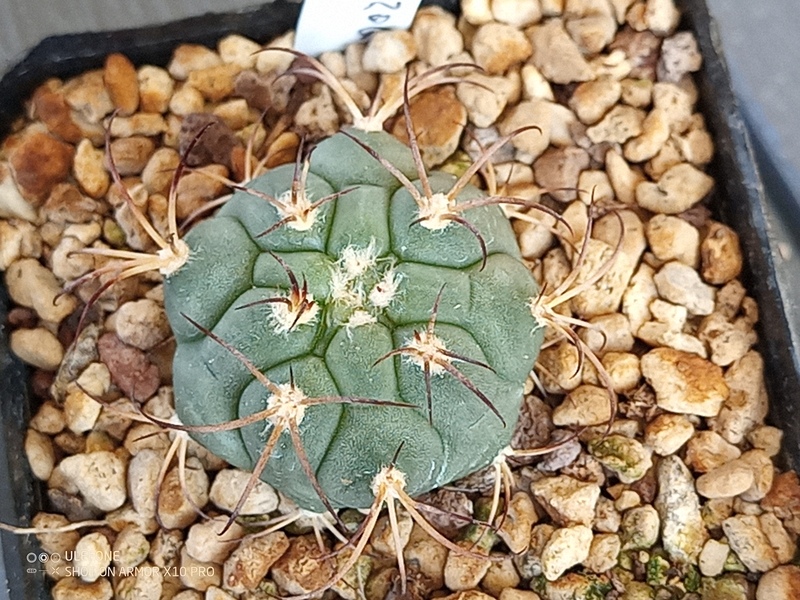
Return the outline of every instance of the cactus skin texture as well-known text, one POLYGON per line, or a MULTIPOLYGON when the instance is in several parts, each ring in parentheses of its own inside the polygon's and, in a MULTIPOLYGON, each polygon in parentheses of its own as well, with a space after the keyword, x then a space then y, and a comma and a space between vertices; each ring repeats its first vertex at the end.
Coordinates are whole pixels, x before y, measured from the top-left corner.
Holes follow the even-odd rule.
MULTIPOLYGON (((406 475, 408 495, 415 496, 487 466, 510 441, 521 403, 523 386, 537 356, 543 332, 531 314, 529 301, 537 295, 537 284, 522 262, 511 226, 497 205, 468 209, 462 216, 479 232, 487 247, 486 265, 476 234, 454 221, 438 229, 415 223, 419 210, 412 197, 382 165, 341 132, 320 143, 312 154, 305 190, 312 202, 337 191, 355 188, 318 208, 310 227, 288 222, 259 237, 283 216, 265 199, 239 190, 214 217, 194 227, 185 238, 191 250, 189 261, 165 281, 165 304, 177 342, 174 369, 175 404, 180 420, 188 426, 224 423, 265 409, 270 393, 237 358, 185 319, 184 314, 232 345, 277 385, 292 382, 309 397, 347 395, 409 403, 417 408, 329 403, 307 407, 299 428, 306 455, 332 507, 369 508, 373 501, 372 478, 390 462, 406 475), (485 364, 453 360, 453 366, 490 400, 505 422, 450 372, 431 365, 431 412, 429 416, 422 362, 400 352, 379 360, 427 328, 438 294, 440 298, 434 332, 450 352, 485 364), (244 304, 290 294, 290 277, 282 261, 306 288, 317 306, 294 323, 279 319, 282 303, 244 304)), ((304 472, 288 433, 283 433, 261 477, 306 509, 320 512, 324 506, 304 472)), ((266 420, 234 430, 191 435, 208 449, 239 468, 253 470, 273 426, 266 420)), ((386 133, 351 132, 414 181, 418 174, 409 149, 386 133)), ((248 187, 279 197, 292 187, 293 165, 283 165, 248 183, 248 187)), ((436 172, 429 174, 433 191, 449 191, 455 178, 436 172)), ((468 185, 458 197, 458 203, 484 194, 468 185)))

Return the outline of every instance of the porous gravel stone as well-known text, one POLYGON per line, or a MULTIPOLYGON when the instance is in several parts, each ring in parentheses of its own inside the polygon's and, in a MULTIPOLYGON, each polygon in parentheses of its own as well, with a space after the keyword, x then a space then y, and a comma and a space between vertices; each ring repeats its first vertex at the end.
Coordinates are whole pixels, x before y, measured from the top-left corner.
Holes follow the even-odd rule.
MULTIPOLYGON (((639 364, 639 358, 636 354, 623 352, 608 352, 602 357, 601 362, 611 380, 612 388, 616 393, 629 392, 639 385, 641 378, 641 372, 639 364)), ((584 382, 593 385, 603 385, 599 378, 594 378, 589 376, 589 369, 584 374, 584 382)))
MULTIPOLYGON (((209 498, 217 507, 227 511, 232 512, 238 503, 250 478, 250 473, 237 469, 223 469, 216 474, 209 493, 209 498)), ((264 482, 259 480, 238 512, 243 515, 269 514, 278 508, 278 497, 274 489, 264 482)))
POLYGON ((155 150, 155 144, 150 138, 141 136, 127 137, 115 140, 111 144, 110 148, 111 156, 115 166, 120 174, 124 176, 140 174, 155 150))
POLYGON ((687 444, 686 457, 686 462, 695 472, 706 473, 739 457, 742 453, 737 447, 731 444, 714 431, 703 430, 696 432, 687 444))
POLYGON ((495 597, 476 589, 470 590, 460 591, 450 595, 443 597, 443 600, 490 600, 495 597))
POLYGON ((47 401, 42 404, 36 413, 31 419, 29 423, 30 427, 42 433, 50 435, 55 435, 62 431, 65 426, 65 419, 62 411, 53 401, 47 401))
POLYGON ((711 190, 715 181, 709 176, 692 165, 687 163, 681 163, 670 168, 661 175, 657 182, 644 181, 638 184, 635 189, 636 202, 642 207, 653 212, 667 214, 677 214, 689 209, 706 196, 711 190))
POLYGON ((127 473, 127 484, 132 505, 136 511, 145 516, 154 516, 156 511, 157 487, 158 477, 164 458, 162 454, 155 450, 146 448, 137 452, 130 460, 127 473))
POLYGON ((536 67, 528 62, 522 66, 520 73, 522 81, 523 95, 525 99, 541 99, 550 101, 554 101, 554 95, 549 82, 536 67))
POLYGON ((73 174, 83 192, 92 198, 99 199, 107 192, 110 182, 110 176, 104 165, 104 151, 94 147, 90 140, 82 139, 76 148, 73 164, 73 174))
POLYGON ((330 557, 323 557, 325 551, 320 549, 314 537, 305 535, 291 539, 288 549, 272 567, 271 574, 275 582, 283 589, 292 594, 306 594, 319 588, 328 582, 335 573, 334 562, 330 557))
POLYGON ((642 127, 645 116, 644 112, 636 108, 619 104, 611 109, 600 121, 586 130, 586 134, 590 140, 596 144, 604 143, 621 144, 632 138, 639 136, 642 132, 642 127))
POLYGON ((438 66, 444 64, 452 57, 462 52, 464 48, 464 41, 456 26, 456 21, 454 16, 440 7, 436 6, 428 6, 420 9, 415 17, 412 27, 412 31, 417 49, 417 56, 422 60, 432 66, 438 66))
POLYGON ((455 591, 464 591, 477 587, 490 568, 492 563, 488 558, 481 558, 482 551, 469 541, 461 541, 459 547, 472 549, 472 554, 449 552, 444 567, 444 582, 446 587, 455 591))
POLYGON ((62 289, 52 272, 42 265, 35 258, 22 258, 11 265, 5 273, 5 282, 9 295, 13 301, 20 305, 34 309, 41 319, 55 323, 59 323, 76 308, 77 302, 73 296, 62 294, 62 289))
POLYGON ((611 533, 602 533, 600 534, 595 534, 592 541, 588 557, 582 563, 583 567, 589 571, 595 573, 603 573, 615 567, 618 563, 619 554, 621 549, 621 543, 620 538, 617 534, 611 533))
POLYGON ((205 100, 201 92, 196 88, 188 84, 179 86, 170 98, 168 108, 174 114, 178 116, 187 116, 202 111, 205 103, 205 100))
POLYGON ((654 389, 658 406, 671 412, 713 417, 718 414, 723 403, 728 398, 729 390, 721 370, 718 366, 696 355, 668 348, 656 348, 644 355, 640 363, 643 375, 654 389))
POLYGON ((518 492, 513 495, 509 504, 508 513, 501 527, 497 532, 498 536, 504 541, 514 555, 526 551, 530 542, 530 532, 532 527, 538 519, 536 510, 529 494, 524 492, 518 492))
POLYGON ((513 87, 506 78, 489 76, 481 73, 472 73, 456 85, 456 92, 458 100, 463 104, 467 111, 470 122, 480 128, 488 128, 492 126, 504 110, 513 91, 513 87))
POLYGON ((694 480, 689 470, 678 456, 672 455, 663 458, 659 463, 656 470, 658 486, 658 493, 654 503, 662 523, 662 542, 667 553, 673 560, 695 564, 705 542, 709 536, 702 518, 699 499, 695 489, 694 480))
POLYGON ((758 515, 759 523, 766 536, 775 552, 778 562, 782 564, 788 563, 793 560, 796 552, 796 538, 788 532, 779 518, 773 513, 766 512, 758 515))
POLYGON ((175 86, 175 82, 170 75, 168 71, 160 67, 149 65, 142 65, 137 72, 137 78, 139 86, 140 106, 140 111, 158 114, 167 112, 175 86))
POLYGON ((658 542, 661 521, 657 511, 652 505, 644 505, 629 509, 623 514, 620 526, 620 535, 622 542, 622 548, 626 550, 649 549, 658 542))
POLYGON ((768 571, 776 567, 779 563, 777 555, 768 538, 762 529, 758 517, 751 515, 736 515, 723 521, 722 527, 731 548, 742 562, 749 570, 760 573, 768 571))
POLYGON ((116 597, 120 600, 137 600, 141 598, 153 598, 160 597, 163 591, 164 573, 159 569, 148 563, 144 563, 137 568, 136 574, 124 577, 118 581, 115 590, 116 597))
POLYGON ((800 567, 793 565, 782 565, 764 574, 759 581, 756 593, 756 600, 773 600, 779 598, 789 600, 797 600, 800 596, 800 567))
POLYGON ((657 155, 669 138, 670 130, 667 112, 662 109, 654 109, 643 120, 641 126, 641 134, 627 141, 624 146, 624 157, 632 163, 640 163, 648 160, 657 155))
POLYGON ((515 131, 525 127, 532 128, 514 136, 511 141, 512 145, 532 159, 539 157, 548 147, 550 140, 550 109, 545 100, 531 100, 519 104, 512 108, 499 124, 499 130, 502 135, 508 135, 515 131))
POLYGON ((125 343, 142 350, 149 350, 167 338, 171 333, 165 311, 161 306, 154 301, 147 298, 124 303, 114 315, 114 323, 117 335, 125 343))
POLYGON ((158 369, 141 350, 127 345, 121 341, 117 335, 109 332, 102 335, 97 342, 97 349, 101 360, 107 367, 114 383, 127 395, 133 399, 140 401, 148 400, 157 390, 160 382, 158 369))
POLYGON ((223 62, 228 63, 234 63, 245 69, 250 69, 254 67, 256 63, 257 53, 261 50, 261 46, 252 40, 241 35, 235 34, 224 36, 217 44, 217 50, 223 62))
POLYGON ((74 389, 70 390, 65 399, 63 408, 67 426, 72 432, 80 434, 90 431, 94 426, 102 410, 102 405, 88 394, 81 388, 76 386, 74 389))
POLYGON ((776 456, 780 451, 783 435, 783 431, 777 427, 766 425, 761 425, 756 427, 747 434, 746 439, 755 449, 763 450, 767 456, 772 457, 776 456))
POLYGON ((726 283, 739 276, 743 267, 743 256, 738 236, 734 230, 723 224, 712 221, 702 242, 700 249, 702 260, 702 267, 701 271, 703 279, 708 283, 718 285, 726 283))
MULTIPOLYGON (((291 65, 295 57, 288 52, 274 51, 262 51, 257 55, 256 68, 258 72, 263 74, 270 73, 284 73, 291 65)), ((294 31, 291 30, 275 38, 264 46, 265 50, 272 48, 290 48, 294 46, 294 31)), ((353 47, 358 48, 358 51, 363 53, 363 45, 350 45, 346 51, 353 47)), ((352 73, 349 70, 347 75, 352 77, 352 73)))
POLYGON ((729 365, 743 357, 758 340, 757 334, 745 321, 739 320, 731 322, 721 312, 714 312, 701 322, 697 332, 698 336, 710 349, 710 358, 714 363, 724 367, 729 365))
MULTIPOLYGON (((51 255, 51 269, 53 273, 58 279, 68 281, 74 280, 87 273, 93 269, 95 262, 93 256, 81 253, 86 247, 81 241, 74 237, 65 235, 54 249, 51 255)), ((99 224, 95 224, 99 234, 100 227, 99 224)))
POLYGON ((729 545, 725 542, 709 539, 704 545, 698 559, 698 566, 702 574, 709 577, 714 577, 722 573, 730 551, 729 545))
POLYGON ((113 561, 115 566, 121 569, 131 569, 140 564, 147 558, 150 551, 150 543, 144 533, 138 530, 133 525, 124 529, 118 534, 113 546, 113 561))
POLYGON ((187 460, 185 477, 186 487, 182 487, 177 467, 170 470, 161 485, 157 500, 157 509, 159 518, 164 527, 171 529, 180 529, 190 526, 198 517, 196 507, 203 507, 208 500, 209 479, 207 474, 197 459, 191 458, 187 460))
POLYGON ((697 41, 692 32, 683 31, 666 38, 662 44, 657 70, 658 80, 667 82, 678 83, 685 74, 699 70, 702 64, 702 56, 698 47, 697 41))
POLYGON ((647 0, 645 6, 644 18, 648 28, 658 35, 664 36, 672 33, 677 26, 680 18, 680 14, 675 5, 674 0, 647 0))
POLYGON ((689 265, 676 261, 672 261, 663 266, 654 276, 654 282, 661 297, 678 305, 685 306, 692 315, 707 315, 713 313, 715 302, 715 289, 702 281, 698 273, 689 265))
POLYGON ((35 367, 48 371, 54 371, 59 367, 64 355, 64 349, 56 336, 45 328, 36 328, 30 329, 20 328, 11 332, 9 343, 12 352, 24 362, 35 367))
MULTIPOLYGON (((502 590, 515 587, 519 585, 521 581, 520 577, 513 564, 511 556, 506 556, 500 561, 493 562, 486 574, 481 581, 481 587, 489 593, 477 592, 486 598, 481 600, 490 600, 499 596, 502 590)), ((462 598, 467 595, 463 593, 462 598)))
MULTIPOLYGON (((432 168, 446 161, 458 147, 467 117, 467 110, 457 98, 453 89, 449 87, 439 87, 421 94, 412 100, 409 107, 411 118, 414 124, 422 160, 427 168, 432 168)), ((405 123, 398 120, 393 130, 393 134, 406 144, 408 139, 405 123)))
POLYGON ((362 59, 364 69, 381 73, 394 73, 404 68, 407 63, 413 59, 416 53, 416 45, 413 35, 406 31, 379 31, 373 35, 367 45, 362 59))
POLYGON ((583 56, 578 46, 567 32, 561 19, 548 19, 545 23, 531 27, 528 34, 532 45, 532 52, 531 61, 543 75, 553 83, 562 84, 587 81, 592 78, 591 68, 583 56))
POLYGON ((651 302, 659 296, 653 278, 655 270, 644 262, 638 268, 632 277, 622 299, 622 313, 628 317, 631 331, 637 332, 643 324, 653 318, 650 309, 651 302))
POLYGON ((569 105, 574 111, 579 120, 586 125, 591 125, 599 121, 620 99, 622 87, 619 82, 609 77, 604 77, 579 84, 575 89, 569 101, 569 105))
POLYGON ((569 568, 586 560, 590 552, 593 536, 590 528, 582 525, 574 525, 574 526, 556 529, 550 537, 542 550, 542 573, 547 580, 555 581, 569 568))
MULTIPOLYGON (((574 297, 571 303, 572 310, 581 318, 585 319, 617 312, 634 270, 636 261, 627 253, 615 253, 616 241, 612 244, 600 239, 590 238, 576 280, 577 286, 592 279, 602 269, 606 273, 574 297)), ((576 253, 572 258, 577 264, 578 258, 576 253)), ((622 246, 626 245, 627 240, 623 239, 622 246)))
POLYGON ((136 69, 132 62, 124 55, 119 53, 113 53, 108 56, 105 61, 103 75, 104 82, 113 103, 120 116, 127 116, 133 114, 139 106, 139 90, 136 73, 136 69))
POLYGON ((500 22, 515 26, 517 28, 522 29, 541 20, 542 16, 540 4, 538 0, 492 0, 491 5, 491 9, 494 19, 500 22))
POLYGON ((578 179, 581 172, 589 168, 590 160, 588 153, 580 148, 572 146, 563 148, 550 148, 544 151, 536 160, 533 165, 536 182, 554 198, 562 202, 570 202, 576 199, 578 195, 577 189, 578 179))
POLYGON ((66 100, 74 110, 78 112, 80 117, 92 124, 99 123, 114 110, 114 105, 103 80, 103 72, 100 68, 86 72, 72 79, 65 84, 64 89, 66 100))
POLYGON ((737 461, 751 470, 753 477, 753 484, 745 491, 739 495, 742 500, 749 502, 757 502, 763 499, 770 490, 773 484, 775 467, 773 465, 769 454, 763 450, 757 449, 753 449, 744 453, 737 461))
POLYGON ((185 546, 188 554, 197 561, 209 563, 222 564, 237 545, 245 530, 235 521, 227 527, 229 518, 225 516, 217 516, 199 523, 196 523, 189 528, 185 542, 185 546))
POLYGON ((553 410, 553 423, 558 426, 589 426, 607 423, 611 417, 612 402, 609 392, 604 388, 592 385, 581 385, 566 396, 562 403, 553 410))
POLYGON ((652 451, 637 440, 620 434, 613 434, 593 440, 589 444, 589 450, 593 457, 599 461, 602 465, 613 472, 622 483, 632 483, 641 479, 645 475, 652 465, 652 451))
POLYGON ((185 587, 203 592, 207 592, 210 588, 221 585, 222 575, 222 569, 221 565, 210 563, 203 563, 192 558, 188 553, 185 545, 181 545, 180 550, 180 560, 177 571, 180 579, 180 583, 185 587))
POLYGON ((753 470, 747 465, 738 460, 734 460, 711 470, 698 478, 696 482, 696 489, 699 494, 707 498, 723 498, 736 496, 748 490, 754 484, 754 477, 753 470))
POLYGON ((698 229, 683 219, 670 215, 656 215, 646 224, 646 233, 649 245, 655 256, 663 261, 677 260, 694 268, 698 266, 700 254, 700 235, 698 229))
POLYGON ((29 428, 26 433, 24 444, 24 449, 28 462, 35 477, 40 480, 45 481, 49 479, 55 465, 55 451, 51 438, 35 429, 29 428))
POLYGON ((14 219, 23 219, 31 222, 36 221, 36 209, 23 197, 12 176, 7 162, 0 162, 0 217, 14 219))
MULTIPOLYGON (((37 230, 31 224, 24 221, 11 222, 3 220, 0 223, 0 270, 6 271, 10 265, 21 258, 35 258, 41 255, 41 238, 37 230)), ((0 216, 2 213, 2 208, 0 208, 0 216)))
POLYGON ((584 329, 580 335, 590 349, 596 353, 601 359, 609 352, 624 353, 632 350, 634 342, 627 316, 620 313, 613 313, 589 318, 590 326, 584 329))
POLYGON ((108 579, 101 578, 91 583, 85 583, 81 579, 73 577, 65 577, 57 582, 53 587, 51 593, 53 600, 111 600, 114 595, 112 586, 108 579))
POLYGON ((212 102, 218 102, 231 95, 235 88, 235 78, 242 69, 237 64, 219 64, 205 68, 191 71, 188 75, 187 81, 189 85, 198 90, 207 101, 212 102))
POLYGON ((257 537, 243 539, 226 560, 223 566, 222 582, 226 589, 236 593, 255 590, 265 577, 272 566, 289 548, 289 540, 285 533, 278 531, 257 537))
POLYGON ((553 393, 565 393, 578 387, 581 382, 579 364, 580 364, 578 352, 573 345, 563 342, 544 349, 540 352, 538 363, 542 368, 543 372, 541 376, 542 384, 547 391, 553 393))
POLYGON ((645 426, 645 432, 644 443, 652 448, 655 454, 666 456, 676 453, 683 445, 691 439, 696 430, 692 422, 686 415, 665 413, 656 417, 645 426))
POLYGON ((175 171, 180 161, 180 156, 178 152, 171 148, 162 147, 158 149, 153 153, 142 171, 142 182, 150 194, 163 194, 168 193, 175 171))
POLYGON ((36 207, 42 204, 56 184, 65 181, 71 169, 74 153, 74 147, 59 140, 45 133, 37 131, 25 136, 20 144, 15 147, 9 157, 9 163, 17 186, 23 197, 36 207))
POLYGON ((749 432, 757 426, 763 423, 768 411, 768 400, 764 378, 764 359, 757 351, 750 351, 734 363, 725 372, 725 384, 730 389, 730 393, 719 413, 719 417, 714 423, 713 429, 729 442, 733 444, 739 444, 749 432))
POLYGON ((107 451, 100 451, 87 454, 79 454, 67 457, 59 463, 59 469, 78 489, 86 501, 103 511, 112 511, 122 506, 126 499, 125 464, 115 453, 107 451))
POLYGON ((137 113, 129 117, 118 117, 108 124, 112 137, 123 138, 114 141, 121 142, 126 138, 135 138, 140 146, 143 142, 137 138, 145 136, 156 136, 163 133, 167 130, 167 123, 162 115, 155 113, 137 113))
POLYGON ((581 481, 565 475, 560 475, 553 477, 545 477, 531 483, 531 491, 538 502, 556 522, 562 525, 574 524, 591 525, 595 515, 595 508, 601 491, 598 485, 581 481))
POLYGON ((599 53, 612 41, 617 30, 617 24, 614 18, 609 14, 595 13, 580 17, 568 19, 565 25, 567 31, 583 54, 587 56, 599 53))
POLYGON ((489 22, 493 19, 493 15, 491 11, 491 4, 490 0, 464 0, 461 4, 461 9, 466 20, 473 25, 480 25, 489 22))
POLYGON ((111 563, 111 546, 106 536, 98 532, 84 535, 76 546, 74 551, 73 566, 77 575, 84 581, 90 583, 99 579, 104 573, 111 563))
POLYGON ((54 79, 45 82, 35 90, 31 102, 31 111, 32 117, 42 121, 49 131, 66 142, 73 143, 80 141, 83 136, 81 129, 74 121, 72 111, 64 96, 63 89, 63 83, 54 79))
POLYGON ((644 178, 640 171, 633 169, 627 162, 622 155, 612 148, 605 154, 606 171, 617 198, 622 202, 626 204, 635 204, 635 192, 638 185, 644 178))
POLYGON ((520 30, 510 25, 501 23, 488 23, 479 27, 472 40, 471 51, 476 63, 485 71, 491 75, 504 73, 513 66, 524 61, 531 55, 532 49, 531 43, 520 30))
POLYGON ((534 526, 531 532, 530 543, 528 551, 522 554, 515 559, 515 565, 523 578, 529 578, 541 575, 541 554, 544 546, 556 528, 552 524, 546 523, 542 523, 534 526))

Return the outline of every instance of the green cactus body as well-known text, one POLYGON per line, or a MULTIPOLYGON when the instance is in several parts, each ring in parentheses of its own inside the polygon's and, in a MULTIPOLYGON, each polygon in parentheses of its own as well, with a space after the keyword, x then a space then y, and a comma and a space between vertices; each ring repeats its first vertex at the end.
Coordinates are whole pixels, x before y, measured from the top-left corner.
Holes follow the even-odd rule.
MULTIPOLYGON (((512 228, 497 205, 468 209, 463 215, 480 233, 489 252, 483 269, 481 247, 473 232, 455 222, 434 230, 414 222, 419 210, 410 194, 379 162, 341 132, 321 143, 313 152, 305 190, 312 201, 338 191, 355 188, 318 208, 311 223, 287 223, 259 237, 284 216, 270 202, 251 194, 237 191, 215 217, 199 224, 184 238, 191 250, 188 262, 165 281, 165 304, 177 342, 174 364, 175 403, 179 418, 185 425, 207 425, 230 421, 265 409, 271 394, 237 358, 183 317, 182 312, 240 351, 275 384, 287 386, 290 381, 308 397, 347 395, 406 403, 416 408, 328 403, 307 407, 299 427, 303 447, 320 484, 333 507, 368 508, 373 501, 372 480, 381 468, 390 463, 402 442, 395 464, 406 476, 408 494, 420 494, 485 466, 509 443, 521 401, 523 385, 538 353, 543 332, 530 312, 530 300, 538 293, 535 281, 521 261, 512 228), (434 333, 450 352, 490 365, 491 369, 464 361, 453 363, 492 403, 506 424, 462 383, 446 371, 431 369, 431 421, 421 363, 401 354, 378 360, 427 327, 438 293, 442 292, 434 333), (245 304, 289 294, 290 278, 280 259, 306 286, 316 305, 295 323, 287 322, 281 303, 245 304)), ((309 511, 324 507, 304 471, 288 433, 283 433, 261 477, 309 511)), ((273 425, 262 420, 237 430, 192 435, 210 450, 239 468, 253 469, 273 425)), ((414 181, 417 172, 409 149, 386 133, 351 132, 414 181)), ((291 188, 294 168, 285 164, 248 183, 251 188, 279 197, 291 188)), ((429 174, 433 191, 449 191, 455 178, 442 172, 429 174)), ((482 195, 469 185, 458 197, 459 202, 482 195)))

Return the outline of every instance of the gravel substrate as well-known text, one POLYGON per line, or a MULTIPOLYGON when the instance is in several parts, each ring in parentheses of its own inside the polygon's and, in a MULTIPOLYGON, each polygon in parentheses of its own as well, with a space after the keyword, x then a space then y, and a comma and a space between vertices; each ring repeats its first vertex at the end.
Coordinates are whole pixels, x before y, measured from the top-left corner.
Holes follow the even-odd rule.
MULTIPOLYGON (((431 88, 410 101, 425 166, 460 173, 484 146, 521 127, 534 126, 502 147, 476 183, 503 195, 540 201, 562 215, 563 223, 540 212, 507 207, 526 262, 546 291, 537 303, 551 330, 528 385, 514 447, 528 449, 563 441, 554 452, 514 463, 514 489, 507 515, 496 533, 435 513, 437 527, 473 553, 459 554, 446 549, 401 513, 409 597, 517 600, 677 599, 731 600, 800 598, 800 568, 793 565, 800 528, 800 482, 796 473, 776 470, 782 432, 764 423, 768 408, 763 359, 756 348, 758 307, 739 280, 743 259, 736 231, 715 219, 707 199, 716 182, 704 171, 715 153, 691 77, 703 62, 691 33, 676 31, 680 15, 671 0, 463 0, 460 20, 431 6, 420 11, 410 32, 379 32, 368 42, 319 57, 363 110, 378 91, 389 98, 400 89, 406 69, 413 74, 450 63, 476 63, 483 71, 461 68, 459 82, 431 88), (607 373, 600 372, 554 324, 573 328, 607 373), (575 297, 559 288, 578 263, 575 297), (608 431, 612 393, 619 395, 617 416, 608 431), (584 325, 563 325, 572 316, 584 325)), ((33 527, 55 528, 91 518, 101 524, 39 536, 55 599, 251 599, 311 593, 329 580, 348 553, 332 556, 320 548, 309 519, 266 483, 257 484, 235 525, 218 536, 247 481, 247 474, 223 463, 180 432, 164 430, 137 415, 139 409, 166 421, 172 417, 171 366, 174 344, 163 306, 161 274, 150 272, 114 284, 93 305, 76 339, 82 309, 106 279, 89 277, 78 287, 70 284, 110 262, 84 249, 155 250, 152 241, 111 179, 104 141, 110 127, 110 153, 134 203, 164 236, 173 170, 198 131, 207 126, 177 187, 177 218, 194 223, 229 194, 223 179, 247 183, 249 146, 266 168, 293 161, 301 135, 314 142, 337 132, 351 118, 338 97, 322 84, 288 72, 295 57, 232 34, 212 49, 188 44, 176 48, 168 66, 135 66, 122 54, 109 55, 103 69, 41 84, 0 149, 0 265, 14 307, 9 311, 10 347, 32 370, 32 388, 40 404, 26 431, 25 449, 33 474, 46 483, 49 509, 34 518, 33 527), (186 451, 185 471, 174 456, 186 451)), ((371 600, 399 596, 395 550, 383 516, 363 560, 327 596, 371 600)), ((422 499, 455 513, 486 519, 493 478, 492 468, 422 499)), ((405 140, 404 120, 392 117, 385 128, 405 140)), ((291 46, 291 32, 268 45, 291 46)), ((354 523, 364 516, 347 510, 342 519, 354 523)), ((337 541, 323 532, 328 550, 337 541)))

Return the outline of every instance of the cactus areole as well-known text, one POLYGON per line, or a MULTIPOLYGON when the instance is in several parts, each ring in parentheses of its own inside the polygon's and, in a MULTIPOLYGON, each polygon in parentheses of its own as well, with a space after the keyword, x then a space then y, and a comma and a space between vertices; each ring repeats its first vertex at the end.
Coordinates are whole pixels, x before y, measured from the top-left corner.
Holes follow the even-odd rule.
MULTIPOLYGON (((521 260, 513 231, 499 206, 491 204, 462 211, 463 221, 423 220, 420 207, 396 177, 349 136, 341 132, 318 144, 302 177, 301 199, 284 210, 256 192, 286 199, 298 182, 296 166, 282 165, 247 183, 256 193, 236 192, 215 217, 198 224, 184 237, 190 249, 188 262, 165 280, 165 303, 177 343, 174 365, 175 404, 180 421, 191 426, 225 423, 276 407, 272 417, 224 431, 191 433, 201 444, 236 467, 255 469, 284 406, 291 412, 296 428, 277 437, 261 477, 306 510, 323 511, 320 490, 332 508, 369 508, 374 501, 374 477, 390 463, 405 476, 405 491, 413 497, 487 466, 510 442, 526 382, 542 340, 542 331, 529 310, 538 286, 521 260), (230 348, 235 348, 274 384, 270 390, 230 348), (334 401, 335 397, 371 398, 387 404, 362 404, 334 401), (303 397, 334 400, 300 405, 303 397), (203 327, 231 346, 226 348, 204 332, 203 327), (296 449, 298 440, 305 452, 305 468, 296 449), (333 195, 332 200, 315 205, 314 201, 333 195), (316 487, 308 475, 309 468, 316 476, 316 487)), ((418 185, 412 151, 387 133, 349 131, 418 185)), ((448 192, 455 181, 451 175, 433 171, 428 177, 433 192, 448 192)), ((457 204, 484 196, 480 190, 467 185, 456 198, 457 204)))

